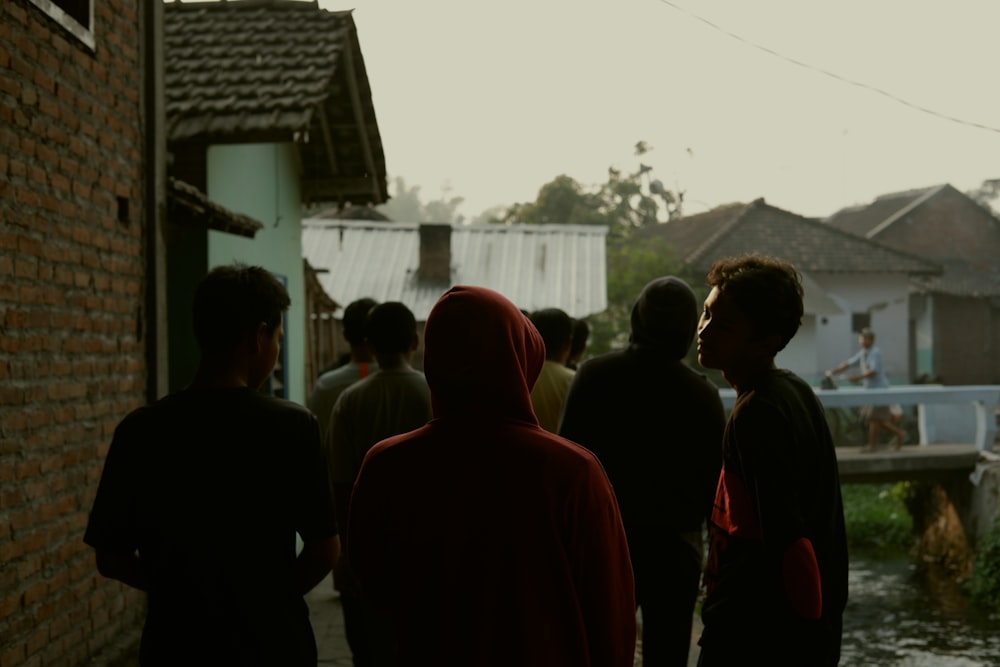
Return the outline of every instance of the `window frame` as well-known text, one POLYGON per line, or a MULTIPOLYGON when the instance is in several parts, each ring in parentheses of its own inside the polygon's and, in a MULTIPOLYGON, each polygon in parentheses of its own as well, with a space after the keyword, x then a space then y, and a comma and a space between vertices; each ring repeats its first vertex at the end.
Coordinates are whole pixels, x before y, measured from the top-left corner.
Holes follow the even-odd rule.
POLYGON ((88 21, 89 25, 84 25, 65 11, 58 0, 29 0, 32 4, 80 41, 92 51, 96 51, 96 41, 94 31, 94 10, 95 0, 86 0, 89 14, 88 21))

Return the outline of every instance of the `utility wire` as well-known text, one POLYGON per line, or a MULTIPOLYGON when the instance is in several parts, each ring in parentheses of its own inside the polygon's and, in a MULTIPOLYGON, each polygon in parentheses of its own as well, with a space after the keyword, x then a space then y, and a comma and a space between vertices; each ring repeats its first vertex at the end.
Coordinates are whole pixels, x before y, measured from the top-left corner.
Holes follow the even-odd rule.
POLYGON ((838 81, 852 85, 881 95, 913 109, 944 120, 966 126, 996 133, 1000 133, 1000 128, 974 122, 951 116, 906 100, 878 87, 850 79, 824 69, 787 56, 772 49, 752 41, 730 31, 695 13, 668 0, 659 0, 660 2, 701 22, 713 29, 733 39, 780 59, 808 70, 820 73, 838 81))

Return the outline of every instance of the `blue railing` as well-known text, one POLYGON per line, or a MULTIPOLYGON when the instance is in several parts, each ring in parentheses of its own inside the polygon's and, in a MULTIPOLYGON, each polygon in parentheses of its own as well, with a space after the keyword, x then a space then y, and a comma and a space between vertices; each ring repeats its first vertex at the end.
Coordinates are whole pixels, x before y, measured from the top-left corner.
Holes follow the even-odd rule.
MULTIPOLYGON (((929 444, 927 434, 932 428, 930 411, 922 408, 937 405, 971 405, 975 429, 969 428, 970 433, 974 433, 972 442, 980 452, 992 450, 997 436, 997 417, 1000 406, 1000 385, 945 386, 941 385, 899 385, 881 389, 870 389, 854 386, 831 389, 815 389, 816 394, 826 408, 874 405, 918 405, 918 423, 920 427, 920 444, 929 444)), ((719 389, 720 395, 727 410, 734 404, 736 396, 733 389, 719 389)))

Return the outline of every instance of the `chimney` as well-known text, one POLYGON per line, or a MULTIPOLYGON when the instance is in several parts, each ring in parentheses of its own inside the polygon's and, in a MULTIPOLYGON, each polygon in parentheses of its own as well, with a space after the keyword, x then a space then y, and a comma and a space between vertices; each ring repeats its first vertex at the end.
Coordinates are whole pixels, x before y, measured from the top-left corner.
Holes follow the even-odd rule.
POLYGON ((451 224, 419 224, 419 257, 418 278, 421 282, 440 283, 450 283, 451 275, 451 254, 450 240, 452 229, 451 224))

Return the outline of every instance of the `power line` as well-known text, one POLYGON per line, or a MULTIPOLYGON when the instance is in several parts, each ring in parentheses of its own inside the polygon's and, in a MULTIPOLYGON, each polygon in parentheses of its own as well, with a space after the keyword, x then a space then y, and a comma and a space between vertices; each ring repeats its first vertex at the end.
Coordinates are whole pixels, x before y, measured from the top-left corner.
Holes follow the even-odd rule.
POLYGON ((668 0, 659 0, 660 2, 701 22, 713 29, 729 37, 756 49, 790 63, 808 70, 823 74, 835 80, 879 94, 901 104, 934 117, 965 126, 997 133, 1000 133, 1000 128, 990 126, 951 116, 909 101, 878 87, 841 76, 833 72, 787 56, 770 48, 754 42, 728 30, 697 14, 668 0))

